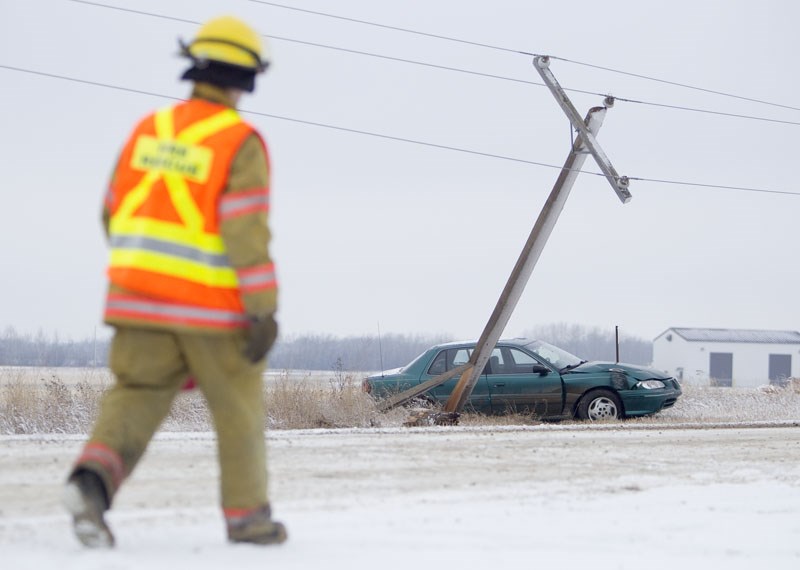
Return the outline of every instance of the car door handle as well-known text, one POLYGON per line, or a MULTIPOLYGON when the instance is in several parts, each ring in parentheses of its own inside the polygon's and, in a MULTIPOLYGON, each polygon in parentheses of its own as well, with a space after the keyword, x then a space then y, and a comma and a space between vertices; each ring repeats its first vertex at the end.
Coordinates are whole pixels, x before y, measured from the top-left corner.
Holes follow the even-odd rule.
POLYGON ((505 383, 497 383, 493 384, 493 387, 504 387, 505 385, 505 383))

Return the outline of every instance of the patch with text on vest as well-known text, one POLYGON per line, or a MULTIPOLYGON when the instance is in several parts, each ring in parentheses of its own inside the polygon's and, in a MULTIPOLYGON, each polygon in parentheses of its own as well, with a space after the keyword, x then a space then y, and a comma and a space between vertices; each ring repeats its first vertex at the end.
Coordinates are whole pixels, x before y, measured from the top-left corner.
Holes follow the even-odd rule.
POLYGON ((131 167, 135 169, 177 175, 199 183, 205 182, 208 178, 213 160, 213 152, 210 148, 186 143, 176 140, 166 140, 142 134, 136 141, 131 161, 131 167))

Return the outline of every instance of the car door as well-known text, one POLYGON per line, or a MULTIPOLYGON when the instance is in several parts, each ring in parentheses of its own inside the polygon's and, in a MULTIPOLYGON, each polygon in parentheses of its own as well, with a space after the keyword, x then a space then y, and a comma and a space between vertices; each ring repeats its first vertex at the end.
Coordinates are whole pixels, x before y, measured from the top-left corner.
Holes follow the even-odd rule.
MULTIPOLYGON (((452 369, 467 363, 473 351, 473 347, 444 348, 433 360, 430 366, 422 377, 421 383, 452 369)), ((491 411, 489 392, 486 374, 484 373, 479 378, 467 403, 467 409, 487 413, 491 411)), ((429 392, 437 402, 443 405, 448 399, 461 376, 457 376, 447 381, 429 392)))
POLYGON ((548 366, 541 363, 530 354, 516 347, 498 346, 493 350, 489 366, 487 381, 490 394, 492 411, 496 413, 533 413, 540 416, 554 416, 561 415, 563 403, 563 387, 560 374, 548 366), (534 365, 547 371, 545 372, 534 372, 534 365))

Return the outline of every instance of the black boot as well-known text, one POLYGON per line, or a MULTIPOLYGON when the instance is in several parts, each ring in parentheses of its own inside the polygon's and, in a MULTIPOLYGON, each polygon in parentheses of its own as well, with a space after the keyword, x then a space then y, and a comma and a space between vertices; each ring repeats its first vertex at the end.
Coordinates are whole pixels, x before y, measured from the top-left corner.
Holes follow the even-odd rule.
POLYGON ((271 510, 268 504, 244 514, 226 517, 228 538, 230 542, 266 545, 283 543, 287 538, 287 533, 284 525, 271 519, 271 510))
POLYGON ((109 501, 105 487, 99 475, 89 469, 79 469, 70 476, 64 489, 62 500, 65 507, 73 516, 73 527, 78 540, 85 546, 91 548, 109 548, 114 546, 114 536, 105 521, 104 514, 109 508, 109 501))

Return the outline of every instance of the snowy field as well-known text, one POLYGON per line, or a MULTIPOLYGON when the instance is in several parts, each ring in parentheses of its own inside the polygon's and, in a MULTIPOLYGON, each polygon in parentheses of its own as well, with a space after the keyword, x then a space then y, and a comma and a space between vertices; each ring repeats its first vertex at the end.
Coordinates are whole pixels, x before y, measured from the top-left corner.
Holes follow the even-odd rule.
POLYGON ((69 519, 59 506, 60 485, 84 438, 72 435, 0 436, 0 569, 9 570, 56 568, 60 570, 156 570, 241 568, 383 570, 422 568, 558 567, 608 569, 746 569, 797 570, 800 566, 800 421, 742 427, 636 424, 451 427, 271 431, 269 435, 271 493, 276 517, 286 523, 291 537, 283 546, 266 548, 226 544, 218 503, 214 441, 212 433, 160 433, 137 470, 120 493, 110 519, 119 544, 114 551, 83 550, 71 534, 69 519))

